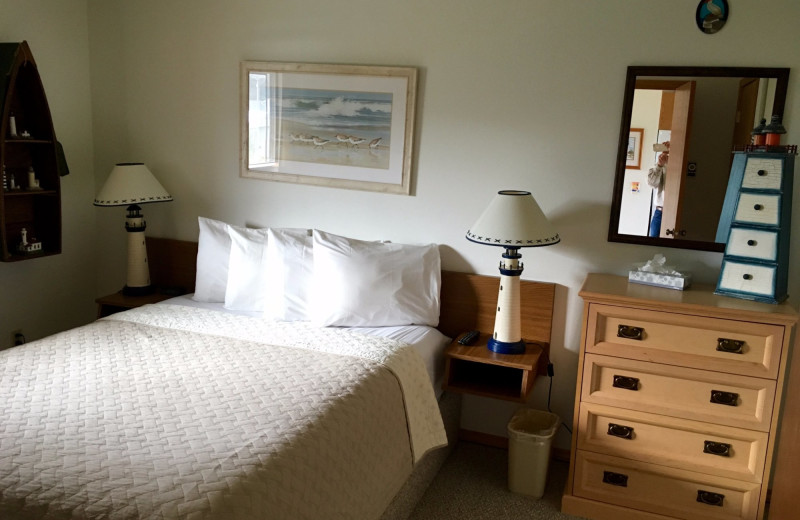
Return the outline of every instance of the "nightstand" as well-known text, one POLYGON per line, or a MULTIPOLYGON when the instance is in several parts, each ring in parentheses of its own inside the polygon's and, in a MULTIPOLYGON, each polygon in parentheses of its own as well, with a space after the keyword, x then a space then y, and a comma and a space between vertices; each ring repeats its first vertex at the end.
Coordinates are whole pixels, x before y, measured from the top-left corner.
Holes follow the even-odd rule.
POLYGON ((96 299, 97 309, 97 318, 101 318, 119 312, 149 304, 157 303, 174 297, 177 294, 167 294, 160 292, 155 292, 151 294, 139 296, 133 296, 125 295, 120 291, 96 299))
POLYGON ((486 347, 491 334, 482 333, 477 341, 471 346, 460 345, 456 339, 446 349, 445 381, 443 385, 444 390, 477 395, 519 402, 526 402, 532 388, 537 373, 544 368, 544 363, 540 363, 540 358, 548 345, 537 342, 527 342, 525 354, 499 354, 491 351, 486 347))

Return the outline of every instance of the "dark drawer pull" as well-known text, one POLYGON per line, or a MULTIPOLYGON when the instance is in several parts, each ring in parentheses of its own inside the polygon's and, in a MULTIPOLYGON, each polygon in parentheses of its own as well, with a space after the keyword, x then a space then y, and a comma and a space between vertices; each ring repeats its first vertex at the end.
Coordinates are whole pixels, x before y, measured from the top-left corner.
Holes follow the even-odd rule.
POLYGON ((767 171, 762 169, 763 170, 758 170, 757 173, 758 176, 765 176, 767 175, 767 171))
POLYGON ((713 506, 723 507, 724 495, 717 493, 701 490, 697 490, 697 502, 713 506))
POLYGON ((608 429, 607 434, 613 436, 628 440, 632 439, 632 435, 634 431, 633 427, 626 426, 613 423, 608 423, 608 429))
POLYGON ((757 245, 757 241, 752 239, 750 239, 747 241, 747 245, 750 246, 755 246, 757 245))
POLYGON ((705 439, 703 452, 709 454, 726 457, 730 456, 731 445, 730 444, 706 440, 705 439))
POLYGON ((712 390, 711 395, 710 402, 716 404, 726 405, 731 406, 737 406, 737 402, 739 397, 739 393, 728 392, 716 390, 712 390))
POLYGON ((744 341, 724 338, 718 338, 718 344, 716 350, 729 353, 742 354, 743 352, 744 341))
POLYGON ((750 274, 745 274, 741 277, 745 280, 752 280, 753 278, 754 277, 750 274))
POLYGON ((622 487, 627 487, 628 477, 627 475, 608 471, 604 471, 603 478, 603 482, 612 485, 622 487))
POLYGON ((639 385, 639 379, 637 378, 617 375, 613 375, 613 382, 612 386, 618 388, 634 391, 638 391, 639 385))
POLYGON ((753 206, 754 210, 759 211, 763 209, 765 207, 761 204, 756 204, 753 206))
POLYGON ((640 327, 631 326, 620 324, 618 328, 617 336, 622 338, 636 340, 642 340, 643 336, 644 329, 640 327))

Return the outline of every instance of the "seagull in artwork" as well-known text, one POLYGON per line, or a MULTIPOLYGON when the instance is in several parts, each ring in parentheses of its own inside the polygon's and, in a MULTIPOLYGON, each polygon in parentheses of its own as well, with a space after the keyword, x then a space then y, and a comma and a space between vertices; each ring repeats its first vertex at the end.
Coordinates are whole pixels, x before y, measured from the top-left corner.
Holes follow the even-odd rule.
POLYGON ((374 139, 369 142, 369 148, 372 149, 376 149, 379 145, 382 140, 382 138, 380 137, 375 139, 374 139))
POLYGON ((705 6, 711 14, 717 17, 721 16, 723 12, 720 6, 716 5, 713 1, 714 0, 706 0, 706 6, 705 6))
POLYGON ((321 138, 314 135, 313 139, 313 143, 315 147, 324 148, 324 145, 330 142, 330 140, 321 138))
POLYGON ((349 144, 349 137, 348 135, 339 133, 335 135, 335 137, 340 144, 349 144))

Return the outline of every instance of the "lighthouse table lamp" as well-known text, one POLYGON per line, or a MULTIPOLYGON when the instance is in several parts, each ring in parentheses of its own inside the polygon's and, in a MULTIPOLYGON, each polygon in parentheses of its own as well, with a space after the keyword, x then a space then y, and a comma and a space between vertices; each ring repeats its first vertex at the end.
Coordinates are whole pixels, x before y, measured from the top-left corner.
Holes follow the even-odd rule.
POLYGON ((148 294, 154 291, 150 279, 145 239, 146 223, 141 213, 141 204, 172 201, 172 197, 163 187, 143 163, 119 163, 114 168, 94 201, 94 206, 127 206, 127 217, 125 225, 128 238, 128 261, 126 285, 123 289, 123 294, 134 296, 148 294))
POLYGON ((525 344, 521 337, 520 300, 520 276, 523 270, 519 249, 526 247, 537 247, 553 245, 560 241, 560 237, 539 207, 529 191, 505 190, 499 191, 488 207, 473 226, 467 231, 466 238, 476 243, 504 248, 500 265, 500 282, 494 332, 488 343, 488 349, 503 354, 521 354, 525 352, 525 344))

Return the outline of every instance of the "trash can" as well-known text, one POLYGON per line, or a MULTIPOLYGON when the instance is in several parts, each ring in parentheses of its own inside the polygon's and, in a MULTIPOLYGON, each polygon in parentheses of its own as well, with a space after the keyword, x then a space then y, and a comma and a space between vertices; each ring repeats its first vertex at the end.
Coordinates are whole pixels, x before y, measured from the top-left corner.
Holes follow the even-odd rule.
POLYGON ((514 413, 508 424, 509 448, 508 484, 511 491, 539 498, 543 496, 546 484, 552 440, 560 423, 560 418, 555 414, 528 408, 523 408, 514 413))

